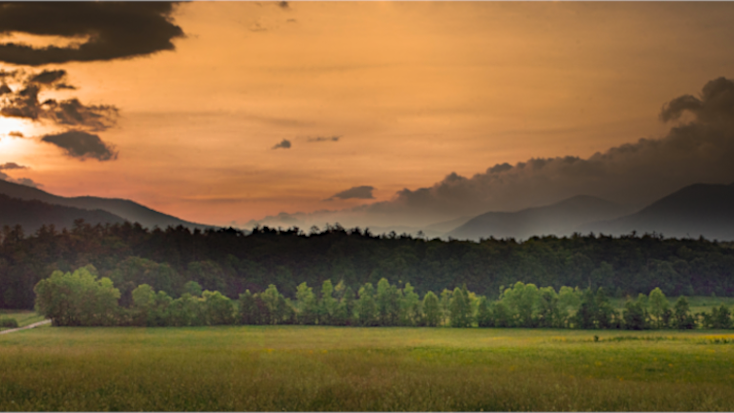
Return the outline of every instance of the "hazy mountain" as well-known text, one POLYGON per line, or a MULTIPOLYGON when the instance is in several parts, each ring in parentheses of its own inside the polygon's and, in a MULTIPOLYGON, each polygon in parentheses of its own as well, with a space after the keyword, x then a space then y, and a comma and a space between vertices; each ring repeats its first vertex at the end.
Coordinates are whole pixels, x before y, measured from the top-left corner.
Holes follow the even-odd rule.
POLYGON ((129 200, 86 196, 68 198, 54 195, 35 188, 0 180, 0 194, 23 200, 37 200, 48 204, 64 206, 88 210, 103 210, 132 222, 139 222, 142 226, 151 228, 157 226, 161 228, 182 225, 192 229, 197 228, 201 229, 212 228, 210 226, 188 222, 177 218, 151 209, 129 200))
POLYGON ((526 239, 535 235, 555 235, 560 236, 573 234, 582 224, 619 217, 629 212, 628 209, 617 204, 593 196, 579 195, 551 205, 526 209, 515 212, 489 212, 471 219, 464 224, 446 234, 446 236, 458 239, 471 239, 476 240, 488 237, 526 239))
POLYGON ((687 237, 697 238, 701 235, 708 239, 729 240, 734 240, 734 185, 694 184, 671 194, 655 202, 637 213, 608 221, 591 223, 582 227, 584 232, 593 231, 597 233, 616 235, 628 234, 634 231, 640 234, 656 232, 665 236, 678 238, 687 237))
POLYGON ((75 220, 80 218, 93 225, 109 223, 113 224, 126 222, 123 218, 102 210, 89 210, 50 204, 36 200, 23 200, 0 194, 0 227, 21 225, 26 234, 33 233, 43 225, 54 225, 57 229, 66 228, 72 228, 75 220))

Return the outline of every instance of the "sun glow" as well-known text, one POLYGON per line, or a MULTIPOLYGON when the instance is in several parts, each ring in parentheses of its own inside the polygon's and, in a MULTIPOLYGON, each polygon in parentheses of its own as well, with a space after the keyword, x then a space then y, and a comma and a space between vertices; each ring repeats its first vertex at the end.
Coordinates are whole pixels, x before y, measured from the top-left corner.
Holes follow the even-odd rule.
POLYGON ((0 117, 0 158, 7 158, 7 157, 20 155, 26 153, 25 149, 28 145, 28 135, 30 129, 25 120, 14 118, 4 117, 0 117))

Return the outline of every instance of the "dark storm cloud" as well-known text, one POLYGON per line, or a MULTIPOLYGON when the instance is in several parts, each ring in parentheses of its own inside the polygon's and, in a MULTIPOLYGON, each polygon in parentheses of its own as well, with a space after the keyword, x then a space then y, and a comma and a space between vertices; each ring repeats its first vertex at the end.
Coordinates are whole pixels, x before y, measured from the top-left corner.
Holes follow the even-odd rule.
POLYGON ((65 47, 52 46, 37 48, 22 44, 8 43, 0 44, 0 61, 15 64, 34 66, 75 61, 99 61, 148 55, 159 51, 175 49, 171 39, 185 36, 182 29, 171 22, 173 3, 167 2, 47 2, 19 2, 0 4, 0 27, 3 33, 21 32, 35 35, 60 36, 68 38, 88 38, 82 44, 65 47))
POLYGON ((661 108, 660 119, 671 122, 682 119, 683 112, 690 112, 693 120, 683 123, 675 121, 666 135, 658 139, 647 138, 599 152, 587 158, 572 156, 545 158, 534 158, 514 164, 499 163, 469 178, 451 172, 441 181, 429 187, 401 190, 390 200, 333 212, 303 215, 303 222, 338 222, 347 226, 426 225, 463 216, 472 216, 491 211, 514 211, 534 206, 546 205, 578 195, 590 195, 631 206, 642 207, 685 186, 697 183, 731 184, 734 179, 734 82, 724 77, 707 82, 699 96, 685 95, 673 99, 661 108))
POLYGON ((85 105, 75 98, 59 101, 51 99, 39 102, 39 94, 45 89, 73 89, 73 86, 62 83, 67 73, 63 70, 53 70, 25 76, 16 79, 20 85, 14 91, 6 85, 0 86, 0 116, 26 118, 34 121, 45 120, 60 126, 82 128, 92 131, 102 131, 114 125, 117 117, 118 112, 115 107, 106 105, 85 105))
POLYGON ((17 170, 28 169, 27 167, 13 162, 8 162, 4 164, 0 164, 0 180, 16 183, 36 188, 41 185, 28 178, 13 178, 8 175, 2 171, 9 170, 17 170))
POLYGON ((277 144, 272 147, 273 150, 278 149, 287 149, 291 148, 291 142, 288 140, 284 139, 279 143, 277 144))
POLYGON ((372 192, 375 188, 371 186, 357 186, 337 193, 325 200, 328 201, 338 199, 374 199, 372 192))
POLYGON ((330 137, 311 137, 307 138, 307 141, 312 143, 319 142, 330 142, 328 141, 337 142, 342 137, 340 136, 332 136, 330 137))
POLYGON ((65 70, 46 70, 36 75, 32 76, 29 80, 29 82, 33 83, 48 84, 52 84, 62 79, 67 75, 65 70))
POLYGON ((499 164, 471 177, 463 177, 453 173, 431 187, 399 191, 394 200, 371 205, 372 212, 422 214, 429 216, 443 216, 517 209, 552 203, 579 194, 594 195, 619 202, 636 205, 643 205, 687 185, 700 182, 709 183, 730 183, 734 180, 734 117, 734 82, 723 77, 707 82, 699 98, 687 95, 673 99, 663 107, 659 118, 665 121, 680 119, 685 110, 695 117, 690 123, 674 125, 662 139, 643 139, 598 153, 586 159, 574 156, 550 158, 535 158, 512 165, 507 163, 499 164))
POLYGON ((93 158, 102 161, 113 160, 117 158, 117 152, 109 145, 105 143, 96 135, 80 131, 73 130, 67 132, 56 134, 43 136, 41 141, 53 144, 65 150, 67 156, 80 159, 93 158))

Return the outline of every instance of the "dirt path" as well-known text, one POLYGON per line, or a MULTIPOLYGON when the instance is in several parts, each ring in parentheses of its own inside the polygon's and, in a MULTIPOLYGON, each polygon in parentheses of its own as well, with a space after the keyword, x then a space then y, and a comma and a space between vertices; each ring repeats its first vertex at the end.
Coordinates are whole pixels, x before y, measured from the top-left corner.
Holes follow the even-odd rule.
POLYGON ((14 329, 0 331, 0 335, 4 334, 18 331, 27 329, 31 329, 42 325, 49 324, 51 323, 51 320, 46 320, 38 322, 26 326, 14 329))

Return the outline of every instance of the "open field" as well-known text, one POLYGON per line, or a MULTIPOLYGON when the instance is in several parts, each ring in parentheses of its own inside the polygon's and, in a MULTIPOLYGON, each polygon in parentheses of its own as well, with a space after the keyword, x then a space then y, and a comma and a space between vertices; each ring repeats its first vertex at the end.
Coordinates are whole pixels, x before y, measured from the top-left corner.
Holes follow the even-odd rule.
POLYGON ((500 329, 405 328, 353 328, 302 326, 267 326, 259 327, 145 328, 41 328, 0 336, 0 410, 418 410, 628 410, 649 411, 672 410, 734 410, 734 334, 730 331, 654 332, 500 329))
MULTIPOLYGON (((42 316, 33 311, 19 310, 0 310, 0 319, 9 318, 15 319, 18 323, 18 327, 23 327, 44 320, 42 316)), ((9 328, 0 327, 0 331, 8 329, 9 328)))

